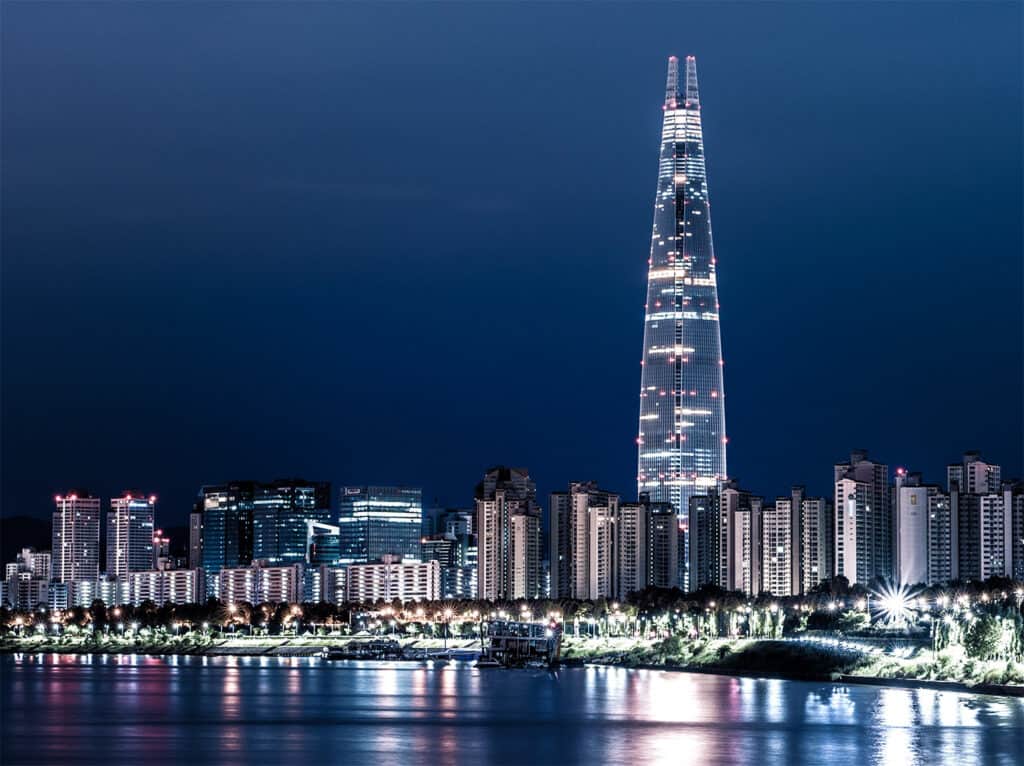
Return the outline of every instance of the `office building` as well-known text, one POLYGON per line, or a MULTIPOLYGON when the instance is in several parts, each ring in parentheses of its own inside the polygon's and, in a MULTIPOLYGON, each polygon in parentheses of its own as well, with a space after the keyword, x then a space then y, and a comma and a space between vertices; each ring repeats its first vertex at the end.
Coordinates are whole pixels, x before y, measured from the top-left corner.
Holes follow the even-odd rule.
POLYGON ((380 561, 386 556, 397 557, 401 560, 416 561, 420 560, 420 541, 423 522, 422 491, 418 488, 372 486, 342 487, 339 508, 339 518, 342 564, 380 561))
MULTIPOLYGON (((669 59, 649 268, 644 331, 638 437, 638 493, 647 493, 653 502, 670 502, 679 513, 684 533, 693 532, 687 520, 690 496, 714 494, 727 475, 723 372, 716 271, 717 264, 713 249, 700 108, 695 58, 687 56, 684 83, 680 83, 676 56, 669 59)), ((680 567, 685 581, 689 546, 684 545, 680 567)))
POLYGON ((247 567, 254 561, 263 561, 272 567, 306 562, 307 553, 307 525, 309 521, 326 522, 330 520, 330 484, 323 482, 310 482, 299 479, 282 479, 270 482, 240 481, 202 487, 200 493, 201 517, 190 516, 190 557, 200 555, 208 594, 215 597, 220 591, 217 578, 221 569, 247 567), (195 541, 197 531, 201 532, 201 542, 195 541))
POLYGON ((331 485, 327 482, 310 482, 300 479, 284 479, 265 484, 255 484, 254 489, 252 517, 253 531, 253 559, 267 561, 271 567, 305 562, 307 558, 307 523, 312 522, 327 523, 331 521, 330 500, 331 485))
POLYGON ((340 526, 310 520, 307 524, 307 539, 306 548, 308 552, 308 563, 313 567, 325 566, 336 567, 340 565, 342 560, 342 550, 340 526))

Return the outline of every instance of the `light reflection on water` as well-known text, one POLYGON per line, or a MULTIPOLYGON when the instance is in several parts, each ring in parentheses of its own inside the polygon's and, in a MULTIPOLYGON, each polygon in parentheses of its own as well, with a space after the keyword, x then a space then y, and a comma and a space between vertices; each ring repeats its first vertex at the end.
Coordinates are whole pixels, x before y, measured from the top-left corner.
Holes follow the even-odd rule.
POLYGON ((559 672, 474 670, 470 665, 428 666, 412 663, 328 663, 317 658, 89 656, 16 655, 0 657, 0 703, 3 719, 0 760, 5 766, 24 763, 187 764, 306 762, 437 764, 488 763, 805 763, 898 765, 939 762, 1009 764, 1024 762, 1024 700, 940 691, 823 684, 608 668, 571 669, 559 672))

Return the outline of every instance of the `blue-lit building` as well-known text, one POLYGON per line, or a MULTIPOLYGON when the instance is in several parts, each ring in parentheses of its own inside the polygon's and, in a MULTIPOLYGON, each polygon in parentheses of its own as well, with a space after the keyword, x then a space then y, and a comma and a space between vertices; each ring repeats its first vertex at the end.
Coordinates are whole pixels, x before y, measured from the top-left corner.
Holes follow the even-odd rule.
POLYGON ((338 566, 341 562, 341 538, 339 526, 315 522, 310 522, 307 526, 307 539, 308 563, 312 566, 326 565, 331 566, 338 566))
MULTIPOLYGON (((723 373, 715 258, 713 248, 695 58, 686 57, 685 84, 680 88, 677 58, 669 58, 657 188, 649 262, 638 430, 638 493, 647 493, 651 502, 670 502, 680 517, 681 528, 687 529, 690 496, 714 494, 727 476, 723 373)), ((688 578, 684 545, 680 554, 681 586, 688 578)))
POLYGON ((326 482, 309 482, 297 480, 277 480, 268 484, 256 484, 253 502, 253 559, 268 562, 271 566, 288 565, 305 562, 307 558, 307 527, 310 522, 327 523, 331 521, 330 499, 331 485, 326 482))
POLYGON ((420 543, 423 514, 422 505, 422 491, 418 488, 361 486, 341 488, 338 524, 340 529, 341 561, 342 565, 380 561, 385 556, 395 556, 403 560, 420 560, 420 543))
POLYGON ((267 483, 241 481, 203 487, 200 492, 201 520, 201 559, 208 595, 217 596, 219 586, 218 575, 222 569, 248 566, 255 560, 263 560, 273 565, 285 565, 305 562, 307 555, 307 522, 326 522, 330 520, 330 487, 328 483, 297 480, 278 480, 267 483))

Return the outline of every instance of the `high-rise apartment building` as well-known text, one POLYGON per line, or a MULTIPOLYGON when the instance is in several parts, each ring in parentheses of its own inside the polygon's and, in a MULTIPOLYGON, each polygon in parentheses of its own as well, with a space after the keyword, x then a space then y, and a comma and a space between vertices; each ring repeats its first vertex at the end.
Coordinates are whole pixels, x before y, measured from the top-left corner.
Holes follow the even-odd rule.
POLYGON ((762 543, 762 520, 763 498, 741 489, 734 481, 725 481, 722 487, 719 500, 720 538, 720 585, 728 590, 739 590, 752 595, 758 595, 761 589, 762 543))
POLYGON ((99 572, 100 524, 101 499, 82 491, 55 496, 56 509, 52 517, 51 578, 57 583, 67 585, 68 604, 88 606, 91 602, 99 572))
POLYGON ((154 521, 156 497, 136 492, 123 492, 120 497, 111 498, 106 527, 106 574, 126 585, 128 572, 149 570, 154 568, 154 521))
POLYGON ((619 495, 600 489, 594 482, 572 482, 567 492, 553 492, 550 499, 550 524, 551 598, 588 599, 619 598, 617 590, 616 524, 620 509, 619 495))
POLYGON ((834 468, 835 508, 835 558, 837 574, 846 577, 850 583, 867 584, 877 578, 888 580, 893 577, 893 518, 887 466, 870 460, 865 450, 854 450, 849 462, 836 464, 834 468))
POLYGON ((341 489, 338 523, 341 531, 342 564, 375 562, 389 556, 408 561, 420 561, 420 543, 423 521, 422 490, 418 488, 374 486, 348 486, 341 489))
POLYGON ((635 502, 637 503, 620 503, 617 516, 614 520, 614 580, 613 593, 616 598, 625 599, 632 593, 640 592, 648 586, 649 568, 648 554, 654 543, 651 533, 651 511, 649 503, 635 502))
POLYGON ((3 596, 0 600, 0 604, 5 603, 13 608, 29 610, 48 603, 48 591, 50 580, 52 560, 49 552, 38 552, 31 548, 24 548, 17 554, 14 562, 6 564, 3 582, 3 596))
POLYGON ((954 525, 953 532, 957 570, 954 576, 963 580, 984 580, 992 576, 1010 576, 1013 571, 1013 494, 1011 485, 1002 483, 1000 466, 985 462, 978 452, 965 452, 961 463, 947 466, 947 482, 954 525))
POLYGON ((721 542, 721 520, 719 510, 720 495, 716 492, 711 494, 692 495, 689 502, 689 584, 686 590, 695 591, 706 585, 720 586, 722 581, 721 542))
POLYGON ((826 498, 809 498, 803 497, 800 504, 801 520, 800 577, 800 593, 806 594, 823 581, 831 579, 834 573, 835 523, 832 502, 826 498))
POLYGON ((762 531, 762 553, 760 590, 782 598, 795 595, 793 579, 793 559, 797 558, 793 535, 793 516, 800 513, 794 510, 793 498, 778 497, 773 505, 764 506, 761 513, 762 531))
MULTIPOLYGON (((669 58, 649 267, 642 364, 638 445, 638 492, 647 493, 653 502, 671 502, 681 519, 682 529, 693 535, 687 520, 690 496, 715 493, 727 475, 723 372, 715 259, 712 243, 710 212, 695 58, 686 57, 685 82, 680 84, 677 58, 669 58)), ((683 547, 681 570, 686 580, 687 547, 683 547)))
POLYGON ((930 508, 930 496, 940 491, 938 487, 923 484, 921 473, 910 473, 899 467, 896 471, 893 491, 894 535, 894 578, 897 583, 908 584, 926 583, 928 579, 930 508))
POLYGON ((927 583, 931 585, 947 583, 958 578, 959 570, 953 536, 954 522, 950 499, 950 495, 935 488, 928 496, 928 540, 927 583))
POLYGON ((500 466, 488 470, 475 490, 476 522, 478 545, 478 598, 491 600, 502 599, 538 598, 543 596, 540 509, 536 502, 536 486, 526 469, 500 466))
MULTIPOLYGON (((648 517, 646 522, 647 536, 646 566, 647 570, 646 585, 651 587, 666 588, 683 587, 678 578, 678 563, 681 555, 679 549, 678 517, 675 509, 669 502, 652 502, 644 492, 640 497, 640 504, 646 508, 648 517)), ((681 557, 685 558, 685 551, 681 557)))
POLYGON ((386 556, 383 562, 351 565, 346 568, 347 600, 351 602, 391 601, 397 599, 403 601, 433 601, 441 598, 440 583, 440 567, 438 561, 414 562, 402 562, 391 556, 386 556))

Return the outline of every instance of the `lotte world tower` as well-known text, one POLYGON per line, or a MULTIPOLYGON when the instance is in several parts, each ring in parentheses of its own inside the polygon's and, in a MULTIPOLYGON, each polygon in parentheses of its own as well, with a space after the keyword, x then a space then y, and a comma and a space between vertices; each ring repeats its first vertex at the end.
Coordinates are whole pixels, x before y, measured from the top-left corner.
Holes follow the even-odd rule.
POLYGON ((716 278, 695 58, 690 56, 685 61, 685 83, 680 83, 678 58, 669 58, 645 312, 638 443, 638 489, 653 501, 672 502, 682 524, 687 526, 690 496, 713 493, 727 475, 723 371, 716 278))

